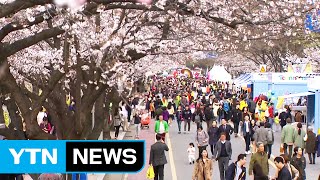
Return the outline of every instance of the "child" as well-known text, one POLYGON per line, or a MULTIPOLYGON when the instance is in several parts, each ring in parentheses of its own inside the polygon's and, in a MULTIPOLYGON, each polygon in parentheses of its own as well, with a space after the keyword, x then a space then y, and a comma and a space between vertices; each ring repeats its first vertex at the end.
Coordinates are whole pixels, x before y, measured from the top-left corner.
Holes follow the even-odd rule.
POLYGON ((189 164, 194 164, 195 158, 195 148, 193 143, 189 143, 189 146, 187 150, 188 154, 189 164))

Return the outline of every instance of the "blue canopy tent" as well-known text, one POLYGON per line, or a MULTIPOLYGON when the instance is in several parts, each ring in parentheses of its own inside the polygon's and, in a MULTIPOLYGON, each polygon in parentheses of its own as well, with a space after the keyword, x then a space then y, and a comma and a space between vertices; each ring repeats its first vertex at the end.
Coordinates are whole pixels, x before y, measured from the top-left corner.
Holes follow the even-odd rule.
POLYGON ((233 80, 233 81, 235 84, 239 81, 243 79, 241 78, 244 78, 245 74, 241 74, 240 76, 233 80))
POLYGON ((247 74, 241 74, 240 76, 233 80, 234 84, 238 85, 238 82, 243 81, 241 80, 245 79, 247 74))
POLYGON ((241 77, 240 75, 239 79, 237 78, 234 83, 239 86, 247 85, 252 83, 252 78, 253 78, 251 74, 245 74, 241 77))

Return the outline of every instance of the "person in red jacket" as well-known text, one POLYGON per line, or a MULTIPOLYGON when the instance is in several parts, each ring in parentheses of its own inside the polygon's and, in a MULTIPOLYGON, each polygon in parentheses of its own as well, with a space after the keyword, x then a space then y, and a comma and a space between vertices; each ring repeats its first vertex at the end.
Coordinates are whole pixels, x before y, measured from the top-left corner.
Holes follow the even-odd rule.
POLYGON ((268 109, 269 117, 269 123, 271 124, 271 128, 273 131, 274 117, 274 104, 272 103, 270 103, 270 105, 268 109))

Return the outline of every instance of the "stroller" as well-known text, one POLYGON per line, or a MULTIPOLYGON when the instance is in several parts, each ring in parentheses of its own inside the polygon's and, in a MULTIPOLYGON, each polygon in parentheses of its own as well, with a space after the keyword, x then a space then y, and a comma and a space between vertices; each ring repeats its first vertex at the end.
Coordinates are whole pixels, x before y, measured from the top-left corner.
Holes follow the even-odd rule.
POLYGON ((143 114, 141 118, 141 129, 144 129, 142 128, 147 127, 149 130, 149 126, 151 119, 151 115, 150 117, 149 113, 145 114, 143 114))

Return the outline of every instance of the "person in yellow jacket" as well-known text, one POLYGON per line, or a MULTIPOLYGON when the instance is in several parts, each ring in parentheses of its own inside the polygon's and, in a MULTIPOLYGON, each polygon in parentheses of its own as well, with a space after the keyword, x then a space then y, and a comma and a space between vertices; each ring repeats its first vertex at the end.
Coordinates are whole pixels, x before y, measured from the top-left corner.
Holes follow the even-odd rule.
POLYGON ((9 113, 9 112, 6 105, 3 104, 2 107, 4 120, 5 122, 5 126, 8 127, 9 127, 10 122, 11 124, 11 119, 9 113))
POLYGON ((168 105, 168 101, 165 96, 164 98, 163 96, 162 101, 162 103, 164 107, 167 107, 168 105))
POLYGON ((242 112, 243 108, 248 107, 248 105, 246 101, 244 100, 246 99, 242 99, 240 102, 240 107, 239 108, 242 112))
POLYGON ((263 121, 265 120, 266 113, 265 113, 268 109, 268 102, 263 100, 262 100, 261 104, 259 108, 260 114, 260 120, 263 121))

